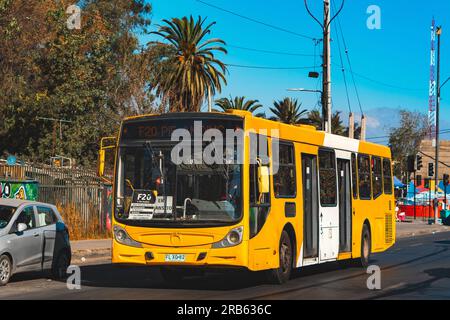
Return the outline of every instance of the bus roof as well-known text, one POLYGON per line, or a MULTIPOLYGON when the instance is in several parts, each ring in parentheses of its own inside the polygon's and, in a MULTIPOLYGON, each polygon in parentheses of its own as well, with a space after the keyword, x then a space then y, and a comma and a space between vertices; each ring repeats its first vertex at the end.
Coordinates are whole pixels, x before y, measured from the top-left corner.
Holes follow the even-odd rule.
POLYGON ((333 134, 329 134, 318 130, 313 126, 307 125, 292 125, 279 122, 254 116, 251 112, 240 110, 229 110, 226 112, 177 112, 161 114, 148 114, 128 117, 124 119, 124 122, 144 121, 156 118, 166 119, 169 118, 212 118, 235 119, 240 118, 245 119, 245 130, 252 129, 258 132, 266 132, 272 137, 271 130, 277 130, 280 140, 290 141, 308 144, 359 153, 363 153, 390 158, 391 154, 390 148, 386 146, 333 134))

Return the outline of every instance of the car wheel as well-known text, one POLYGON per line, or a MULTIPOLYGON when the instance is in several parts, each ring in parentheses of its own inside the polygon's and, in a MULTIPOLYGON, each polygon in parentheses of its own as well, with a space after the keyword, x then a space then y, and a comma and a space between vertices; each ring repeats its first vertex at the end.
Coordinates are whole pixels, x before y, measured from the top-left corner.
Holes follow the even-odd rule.
POLYGON ((359 265, 362 267, 367 267, 369 264, 371 252, 371 237, 369 228, 367 224, 364 224, 362 232, 361 241, 361 255, 359 265))
POLYGON ((70 265, 70 256, 68 252, 64 250, 58 254, 58 255, 54 261, 53 264, 51 272, 53 277, 58 280, 65 279, 67 276, 67 270, 70 265))
POLYGON ((293 259, 293 254, 291 241, 289 236, 287 232, 283 231, 280 241, 279 250, 279 267, 276 269, 268 270, 267 274, 269 282, 276 284, 282 284, 288 281, 290 277, 292 271, 293 259))
POLYGON ((0 258, 0 286, 4 286, 5 285, 9 282, 12 272, 12 264, 10 258, 6 255, 2 255, 0 258))

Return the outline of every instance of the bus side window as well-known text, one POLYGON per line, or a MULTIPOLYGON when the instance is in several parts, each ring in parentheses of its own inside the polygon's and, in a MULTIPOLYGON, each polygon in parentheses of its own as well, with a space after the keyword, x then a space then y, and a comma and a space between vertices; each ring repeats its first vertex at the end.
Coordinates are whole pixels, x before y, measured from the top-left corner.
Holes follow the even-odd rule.
POLYGON ((296 183, 295 164, 295 160, 294 145, 280 142, 279 147, 279 151, 278 172, 273 176, 275 195, 278 198, 291 198, 296 196, 296 183))
POLYGON ((359 187, 359 191, 360 199, 365 200, 371 200, 371 196, 372 190, 371 185, 370 162, 370 157, 367 155, 360 155, 362 154, 358 155, 358 167, 359 187))
POLYGON ((382 173, 381 158, 372 156, 371 164, 372 166, 372 172, 373 192, 373 198, 375 199, 379 197, 382 193, 383 192, 382 187, 382 173))
POLYGON ((352 184, 353 198, 356 199, 358 198, 358 187, 357 172, 357 167, 356 156, 353 152, 351 156, 352 175, 352 184))
POLYGON ((258 184, 257 178, 258 176, 258 164, 256 163, 256 159, 260 159, 263 165, 269 165, 268 146, 268 140, 266 136, 258 135, 250 132, 250 154, 249 177, 249 188, 250 210, 250 236, 251 238, 257 235, 264 225, 270 210, 270 193, 259 195, 258 184))
POLYGON ((389 195, 392 194, 392 180, 391 161, 388 159, 383 159, 383 175, 384 189, 384 193, 389 195))
POLYGON ((335 152, 328 150, 319 150, 319 171, 320 193, 320 197, 321 205, 324 206, 332 207, 337 205, 337 178, 336 165, 335 152))

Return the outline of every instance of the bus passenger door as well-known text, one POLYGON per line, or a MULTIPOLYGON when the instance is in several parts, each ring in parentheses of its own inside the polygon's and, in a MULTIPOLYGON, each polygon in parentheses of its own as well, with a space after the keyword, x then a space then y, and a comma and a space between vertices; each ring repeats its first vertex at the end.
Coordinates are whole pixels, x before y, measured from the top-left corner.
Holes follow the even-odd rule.
POLYGON ((351 212, 352 208, 351 203, 352 200, 350 182, 350 161, 343 159, 337 159, 338 171, 338 179, 339 201, 339 252, 351 252, 351 212))
POLYGON ((318 216, 319 209, 318 198, 317 171, 317 155, 302 154, 301 158, 302 160, 302 174, 303 196, 303 259, 312 260, 311 262, 317 263, 319 241, 318 240, 318 235, 319 231, 318 224, 319 221, 318 216))
POLYGON ((339 200, 337 188, 337 174, 336 155, 334 150, 328 149, 321 149, 319 152, 319 179, 320 201, 319 226, 319 250, 320 262, 323 262, 337 259, 339 251, 339 200))

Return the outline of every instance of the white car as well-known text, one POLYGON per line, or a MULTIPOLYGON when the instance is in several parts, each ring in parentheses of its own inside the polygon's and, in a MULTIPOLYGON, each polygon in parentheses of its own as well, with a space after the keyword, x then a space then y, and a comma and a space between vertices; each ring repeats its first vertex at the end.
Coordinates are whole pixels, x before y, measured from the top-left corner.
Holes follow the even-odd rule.
POLYGON ((31 201, 12 199, 0 199, 0 286, 6 285, 14 273, 25 271, 39 271, 50 270, 55 278, 62 278, 66 275, 67 269, 70 264, 71 258, 71 250, 68 230, 62 219, 60 214, 55 206, 48 204, 31 201))

